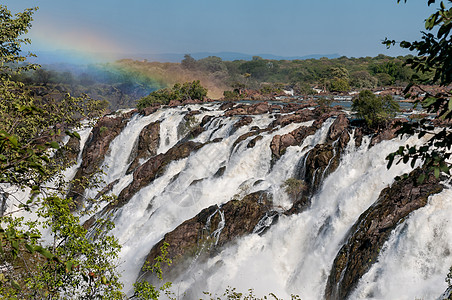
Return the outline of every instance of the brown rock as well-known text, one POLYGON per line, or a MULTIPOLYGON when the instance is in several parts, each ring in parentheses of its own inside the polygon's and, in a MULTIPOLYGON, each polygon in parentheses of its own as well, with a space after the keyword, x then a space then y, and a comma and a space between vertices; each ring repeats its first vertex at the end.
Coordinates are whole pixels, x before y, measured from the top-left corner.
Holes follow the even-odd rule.
POLYGON ((234 105, 234 103, 232 102, 226 102, 222 104, 221 104, 219 108, 221 110, 226 110, 231 109, 234 105))
POLYGON ((260 135, 257 136, 250 141, 247 145, 247 148, 252 148, 257 144, 255 143, 263 138, 261 135, 260 135))
POLYGON ((204 127, 208 122, 214 118, 214 116, 210 115, 205 115, 202 120, 200 124, 201 127, 204 127))
POLYGON ((181 143, 173 147, 163 154, 159 154, 153 157, 137 168, 133 174, 133 179, 132 183, 122 190, 118 197, 116 203, 110 204, 105 210, 109 210, 120 207, 129 201, 131 197, 137 193, 142 188, 147 185, 163 173, 164 169, 170 162, 184 158, 189 156, 191 152, 195 151, 202 147, 203 144, 190 141, 181 143))
POLYGON ((282 135, 280 141, 281 144, 280 147, 285 149, 286 148, 293 145, 297 144, 297 141, 292 134, 284 134, 286 135, 282 135))
POLYGON ((254 115, 267 113, 270 109, 270 107, 267 102, 259 102, 248 107, 247 112, 249 114, 254 115))
POLYGON ((253 118, 249 116, 242 116, 233 126, 234 130, 236 130, 241 127, 244 126, 249 125, 253 120, 253 118))
POLYGON ((77 183, 71 186, 68 196, 73 198, 77 208, 81 205, 82 197, 84 191, 84 187, 91 177, 93 175, 98 172, 101 165, 112 141, 112 140, 118 136, 129 120, 132 115, 132 112, 115 116, 105 116, 99 119, 94 127, 86 144, 83 150, 82 157, 82 163, 74 178, 77 183))
POLYGON ((157 111, 160 107, 160 105, 153 105, 155 106, 151 106, 147 107, 140 111, 140 113, 144 115, 145 116, 149 115, 157 111))
POLYGON ((399 126, 394 126, 396 122, 407 122, 407 120, 405 119, 396 119, 392 121, 388 124, 388 125, 382 128, 380 128, 378 132, 372 138, 370 143, 370 147, 374 146, 375 144, 379 143, 384 140, 390 140, 396 137, 396 131, 401 127, 399 126))
POLYGON ((339 156, 335 152, 333 146, 330 144, 317 144, 312 150, 307 153, 306 164, 305 176, 303 179, 308 186, 308 190, 311 194, 316 191, 323 180, 324 176, 330 173, 336 169, 339 163, 339 156))
POLYGON ((181 102, 177 100, 171 100, 168 104, 168 106, 172 107, 176 107, 182 105, 182 102, 181 102))
POLYGON ((333 141, 337 140, 348 127, 350 122, 349 121, 345 114, 341 113, 337 117, 330 127, 329 130, 328 135, 328 140, 333 141))
POLYGON ((133 160, 127 171, 127 174, 131 173, 138 167, 140 159, 146 159, 151 157, 157 154, 157 151, 159 146, 160 120, 155 122, 151 123, 145 127, 143 129, 140 133, 138 140, 137 148, 136 152, 136 156, 133 160))
POLYGON ((289 125, 287 124, 296 123, 300 123, 312 120, 315 118, 314 114, 311 110, 305 109, 304 110, 300 110, 295 114, 283 115, 279 115, 276 120, 272 122, 270 126, 273 128, 274 127, 279 126, 283 127, 289 125))
POLYGON ((245 115, 247 114, 247 110, 245 108, 241 107, 235 107, 231 109, 226 111, 224 115, 227 117, 233 116, 236 115, 245 115))
MULTIPOLYGON (((172 276, 171 270, 176 270, 185 268, 185 264, 190 262, 196 256, 198 260, 208 256, 219 248, 235 240, 239 237, 252 233, 258 223, 271 209, 271 202, 266 193, 262 191, 247 195, 241 200, 232 200, 221 206, 214 205, 201 211, 198 215, 184 222, 171 232, 167 233, 162 240, 153 247, 146 259, 146 262, 154 262, 154 260, 160 253, 160 249, 164 242, 169 243, 168 252, 168 258, 172 259, 173 263, 171 267, 164 271, 165 276, 172 276), (217 230, 220 226, 222 219, 221 212, 225 220, 223 229, 219 233, 217 230)), ((144 278, 147 279, 145 274, 144 278)))
POLYGON ((183 101, 182 104, 182 105, 193 104, 198 104, 202 103, 202 101, 198 99, 187 99, 183 101))
POLYGON ((281 137, 281 135, 274 135, 270 144, 271 151, 273 156, 277 158, 280 158, 281 137))

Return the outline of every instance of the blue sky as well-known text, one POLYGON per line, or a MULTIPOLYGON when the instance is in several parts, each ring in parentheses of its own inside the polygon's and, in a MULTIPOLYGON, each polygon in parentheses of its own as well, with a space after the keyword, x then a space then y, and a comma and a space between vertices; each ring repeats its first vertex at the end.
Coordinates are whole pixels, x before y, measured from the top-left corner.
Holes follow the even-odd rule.
POLYGON ((410 0, 406 3, 397 4, 395 0, 229 0, 72 0, 3 0, 10 10, 17 12, 28 7, 39 6, 39 10, 35 14, 33 26, 29 34, 33 42, 31 49, 35 51, 68 49, 86 52, 99 52, 126 53, 185 53, 230 51, 251 54, 271 54, 285 56, 300 56, 312 54, 329 54, 336 53, 350 57, 373 56, 381 53, 394 56, 407 53, 396 47, 388 50, 380 43, 386 36, 398 40, 410 40, 419 39, 424 19, 434 11, 434 7, 428 7, 425 0, 410 0))

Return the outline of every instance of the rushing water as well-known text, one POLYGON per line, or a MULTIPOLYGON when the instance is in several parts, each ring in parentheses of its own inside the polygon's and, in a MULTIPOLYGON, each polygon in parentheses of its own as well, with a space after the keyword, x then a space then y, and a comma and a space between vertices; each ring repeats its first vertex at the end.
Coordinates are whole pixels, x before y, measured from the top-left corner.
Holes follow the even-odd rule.
MULTIPOLYGON (((332 119, 326 121, 316 134, 306 138, 301 145, 289 147, 281 158, 272 166, 270 144, 274 135, 287 133, 301 126, 310 126, 312 122, 294 124, 261 133, 262 138, 251 149, 246 146, 254 135, 235 145, 235 141, 253 127, 266 128, 275 118, 270 114, 252 116, 253 122, 234 131, 233 125, 240 117, 223 118, 218 104, 208 105, 194 105, 177 108, 162 109, 147 117, 135 115, 117 138, 113 142, 103 164, 107 167, 104 179, 107 184, 119 180, 112 190, 116 195, 132 181, 132 175, 125 175, 133 146, 142 128, 154 121, 161 121, 158 153, 164 153, 184 137, 180 129, 188 110, 204 108, 202 113, 194 116, 194 122, 199 123, 204 115, 218 116, 205 125, 205 131, 193 140, 207 144, 186 158, 169 163, 163 174, 138 192, 113 217, 116 227, 113 232, 123 246, 120 256, 122 261, 123 279, 126 291, 130 290, 149 251, 164 235, 205 208, 215 204, 220 205, 236 197, 242 197, 254 191, 265 190, 272 194, 274 207, 282 212, 290 208, 292 203, 281 187, 282 183, 295 175, 304 155, 317 144, 324 142, 332 119), (227 167, 221 176, 214 176, 221 167, 227 167)), ((347 233, 363 212, 376 201, 381 190, 392 183, 394 177, 411 170, 409 166, 400 164, 387 171, 385 157, 401 145, 421 142, 414 138, 384 141, 368 149, 369 139, 365 138, 361 146, 356 149, 353 136, 342 156, 339 167, 331 174, 325 177, 319 190, 312 198, 312 206, 300 214, 288 216, 281 215, 278 222, 262 235, 252 234, 242 238, 203 263, 193 262, 190 268, 173 283, 177 294, 188 297, 201 296, 203 291, 222 293, 229 285, 245 291, 252 287, 259 296, 273 292, 280 297, 289 298, 290 294, 298 294, 304 299, 321 299, 332 263, 347 233)), ((352 294, 351 299, 413 299, 417 297, 429 299, 439 296, 446 288, 444 279, 452 262, 452 232, 450 224, 452 209, 450 189, 430 198, 429 204, 410 215, 407 221, 398 226, 382 250, 378 261, 361 280, 356 291, 352 294)), ((222 216, 222 226, 229 221, 222 216)), ((215 234, 221 235, 221 225, 215 234)), ((91 196, 97 191, 87 191, 91 196)))

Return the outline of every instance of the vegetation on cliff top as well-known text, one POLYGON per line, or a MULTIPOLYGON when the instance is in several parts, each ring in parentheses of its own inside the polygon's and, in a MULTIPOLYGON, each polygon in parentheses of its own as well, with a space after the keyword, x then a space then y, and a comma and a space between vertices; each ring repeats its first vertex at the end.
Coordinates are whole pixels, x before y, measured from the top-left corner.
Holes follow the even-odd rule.
POLYGON ((167 88, 158 90, 150 93, 149 95, 142 98, 137 102, 137 108, 141 109, 157 104, 169 104, 170 101, 200 100, 202 101, 206 98, 207 94, 207 89, 201 85, 199 80, 196 80, 192 82, 186 82, 182 84, 176 83, 171 89, 167 88))

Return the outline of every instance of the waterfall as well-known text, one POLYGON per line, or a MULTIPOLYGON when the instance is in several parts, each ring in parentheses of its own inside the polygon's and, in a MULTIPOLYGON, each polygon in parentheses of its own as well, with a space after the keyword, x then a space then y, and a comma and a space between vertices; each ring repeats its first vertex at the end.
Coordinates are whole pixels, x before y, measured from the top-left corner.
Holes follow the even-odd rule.
MULTIPOLYGON (((232 286, 245 292, 248 288, 254 288, 257 294, 261 296, 273 292, 280 297, 289 298, 291 293, 298 294, 304 299, 321 299, 330 268, 347 232, 360 215, 376 200, 381 190, 392 182, 394 177, 410 169, 405 165, 399 165, 389 170, 386 169, 385 156, 405 142, 414 141, 384 141, 368 150, 366 142, 356 151, 345 154, 338 169, 326 178, 320 191, 313 197, 311 209, 300 214, 287 217, 282 216, 277 224, 273 226, 262 236, 255 234, 241 239, 236 246, 230 247, 211 259, 205 265, 199 266, 198 272, 192 272, 189 277, 184 277, 178 282, 180 290, 195 288, 199 285, 205 290, 220 292, 227 286, 232 286)), ((292 157, 292 153, 288 152, 284 156, 292 157)))
POLYGON ((367 274, 363 276, 351 299, 387 299, 389 294, 393 299, 434 299, 440 295, 441 291, 445 291, 447 287, 445 277, 452 263, 452 228, 451 224, 452 208, 452 192, 449 188, 441 193, 434 195, 429 199, 428 205, 414 212, 405 223, 398 226, 382 249, 378 260, 367 274))
MULTIPOLYGON (((216 204, 219 208, 213 214, 219 214, 221 221, 212 233, 216 245, 228 220, 221 209, 222 205, 233 199, 239 200, 250 193, 264 191, 270 195, 274 211, 265 214, 251 234, 240 238, 216 252, 205 261, 193 260, 188 273, 181 274, 172 284, 181 295, 201 297, 203 291, 222 294, 229 285, 243 291, 253 288, 258 296, 274 293, 285 299, 297 293, 303 299, 322 299, 332 264, 348 233, 361 214, 376 201, 381 191, 392 184, 395 176, 411 171, 411 166, 399 164, 387 171, 385 157, 402 145, 423 143, 414 137, 384 141, 370 147, 370 137, 364 137, 359 148, 355 144, 355 132, 350 131, 350 140, 340 154, 335 146, 338 141, 332 141, 334 154, 341 157, 338 168, 330 172, 331 158, 326 169, 315 174, 322 177, 322 182, 310 200, 310 207, 298 214, 285 214, 292 206, 293 202, 281 186, 286 180, 304 174, 308 153, 318 144, 326 143, 329 129, 334 122, 333 118, 326 120, 313 135, 309 135, 298 145, 288 147, 278 160, 273 161, 270 145, 274 136, 287 134, 302 126, 310 127, 315 122, 293 123, 282 127, 268 128, 278 115, 271 114, 253 115, 250 123, 237 128, 236 124, 242 116, 225 117, 218 104, 203 104, 172 108, 162 108, 148 116, 134 115, 122 131, 112 142, 103 163, 105 184, 115 183, 110 193, 118 194, 133 181, 133 174, 126 175, 134 145, 142 129, 152 122, 160 121, 160 141, 157 153, 162 154, 183 142, 185 135, 207 115, 212 117, 204 126, 204 131, 191 140, 204 145, 183 159, 171 161, 156 178, 135 193, 126 204, 114 211, 111 217, 116 226, 113 232, 123 246, 120 254, 122 277, 126 293, 130 291, 149 252, 165 235, 206 208, 216 204), (184 116, 194 110, 200 113, 190 115, 189 122, 184 116)), ((441 193, 431 197, 428 205, 410 215, 406 222, 399 225, 381 251, 378 261, 361 280, 350 299, 412 299, 416 297, 431 298, 440 295, 445 289, 444 278, 452 261, 451 226, 447 226, 452 211, 450 190, 446 189, 441 193)), ((86 194, 93 196, 99 190, 88 190, 86 194)))

